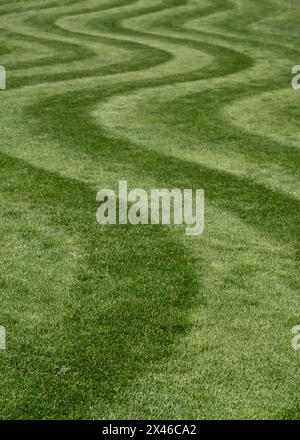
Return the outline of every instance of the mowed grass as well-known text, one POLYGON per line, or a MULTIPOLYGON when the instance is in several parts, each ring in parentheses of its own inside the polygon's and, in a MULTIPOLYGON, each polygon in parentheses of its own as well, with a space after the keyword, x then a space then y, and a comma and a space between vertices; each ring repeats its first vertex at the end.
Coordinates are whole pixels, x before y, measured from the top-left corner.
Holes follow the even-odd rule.
POLYGON ((49 1, 0 1, 1 39, 0 63, 7 68, 7 90, 0 92, 1 119, 0 155, 1 173, 0 322, 7 330, 7 349, 0 352, 0 419, 195 418, 299 419, 300 353, 291 349, 291 328, 299 323, 299 141, 300 93, 291 89, 291 67, 299 63, 298 34, 300 12, 296 0, 279 1, 169 0, 121 0, 49 1), (183 226, 100 226, 96 221, 96 192, 105 187, 116 189, 124 178, 131 188, 205 188, 205 233, 192 239, 185 236, 183 226))

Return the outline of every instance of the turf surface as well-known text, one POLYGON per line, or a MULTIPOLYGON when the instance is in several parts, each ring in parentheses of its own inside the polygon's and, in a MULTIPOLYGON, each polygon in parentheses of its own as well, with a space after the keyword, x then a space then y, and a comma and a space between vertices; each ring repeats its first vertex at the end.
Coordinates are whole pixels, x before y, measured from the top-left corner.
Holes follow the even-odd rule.
POLYGON ((119 418, 299 418, 300 354, 292 349, 290 328, 300 323, 299 308, 299 141, 300 93, 291 88, 291 67, 300 62, 298 39, 300 17, 299 0, 86 0, 0 1, 0 63, 7 68, 7 91, 0 91, 0 157, 1 171, 0 324, 7 328, 7 350, 0 352, 0 419, 119 418), (101 187, 116 188, 124 178, 132 188, 204 188, 206 196, 205 234, 192 240, 184 235, 184 227, 138 226, 100 227, 96 221, 96 193, 101 187))

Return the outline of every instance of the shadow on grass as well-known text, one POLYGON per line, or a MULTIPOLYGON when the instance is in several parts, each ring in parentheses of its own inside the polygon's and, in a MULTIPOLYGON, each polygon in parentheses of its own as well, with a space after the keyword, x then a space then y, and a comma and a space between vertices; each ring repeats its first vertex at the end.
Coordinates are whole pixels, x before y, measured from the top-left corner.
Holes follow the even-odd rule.
MULTIPOLYGON (((79 263, 77 276, 71 289, 73 300, 57 328, 49 322, 47 339, 42 328, 24 330, 15 324, 16 332, 29 331, 28 339, 34 346, 27 345, 28 352, 8 353, 5 366, 6 376, 16 375, 23 370, 25 390, 20 383, 18 391, 23 396, 9 412, 9 418, 90 417, 89 408, 96 403, 101 407, 114 399, 140 375, 144 374, 151 365, 172 354, 172 346, 177 337, 185 335, 189 330, 189 309, 198 290, 188 256, 167 228, 155 227, 111 226, 103 227, 97 224, 95 216, 97 205, 94 192, 85 185, 27 165, 23 162, 0 154, 0 160, 3 179, 2 190, 8 195, 13 194, 15 199, 25 200, 46 215, 54 230, 59 229, 65 231, 66 236, 75 236, 82 242, 85 252, 79 263), (71 368, 71 373, 61 378, 54 374, 53 369, 58 362, 71 368), (56 345, 55 354, 47 356, 50 332, 52 345, 56 345)), ((47 294, 54 299, 50 281, 47 294)), ((43 317, 45 304, 41 302, 39 312, 43 317)), ((21 300, 26 310, 26 299, 22 295, 21 300)), ((18 278, 18 267, 16 263, 14 276, 18 278)), ((45 281, 47 284, 47 267, 45 267, 45 281)))

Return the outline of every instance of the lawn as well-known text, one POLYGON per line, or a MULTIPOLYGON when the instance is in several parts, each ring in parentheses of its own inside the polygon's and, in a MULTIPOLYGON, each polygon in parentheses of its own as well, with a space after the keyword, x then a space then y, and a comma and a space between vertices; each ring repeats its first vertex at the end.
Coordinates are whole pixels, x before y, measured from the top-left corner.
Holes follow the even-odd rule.
POLYGON ((0 419, 300 419, 300 351, 293 350, 291 328, 300 323, 299 269, 300 127, 300 91, 291 89, 292 66, 300 63, 299 35, 300 17, 299 0, 17 0, 0 2, 0 62, 7 70, 7 90, 0 90, 0 241, 0 324, 6 328, 6 350, 0 350, 0 419), (140 225, 101 226, 96 222, 97 193, 100 188, 118 189, 119 180, 127 180, 129 188, 205 188, 205 232, 197 238, 184 235, 184 226, 140 225))

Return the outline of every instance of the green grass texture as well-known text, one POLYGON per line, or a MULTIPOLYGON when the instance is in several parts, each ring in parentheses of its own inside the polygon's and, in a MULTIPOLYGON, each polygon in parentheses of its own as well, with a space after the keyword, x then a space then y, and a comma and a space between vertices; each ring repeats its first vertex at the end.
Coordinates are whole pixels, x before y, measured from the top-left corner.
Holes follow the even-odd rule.
POLYGON ((8 0, 0 1, 0 62, 7 70, 7 89, 0 91, 0 240, 0 322, 7 330, 7 350, 0 350, 0 419, 300 419, 300 353, 291 348, 291 328, 300 323, 299 268, 299 198, 300 92, 291 88, 291 67, 300 63, 299 33, 300 13, 298 0, 8 0), (127 180, 130 188, 205 188, 205 232, 199 237, 186 237, 183 226, 138 225, 100 226, 96 220, 96 192, 102 188, 117 189, 119 180, 127 180))

